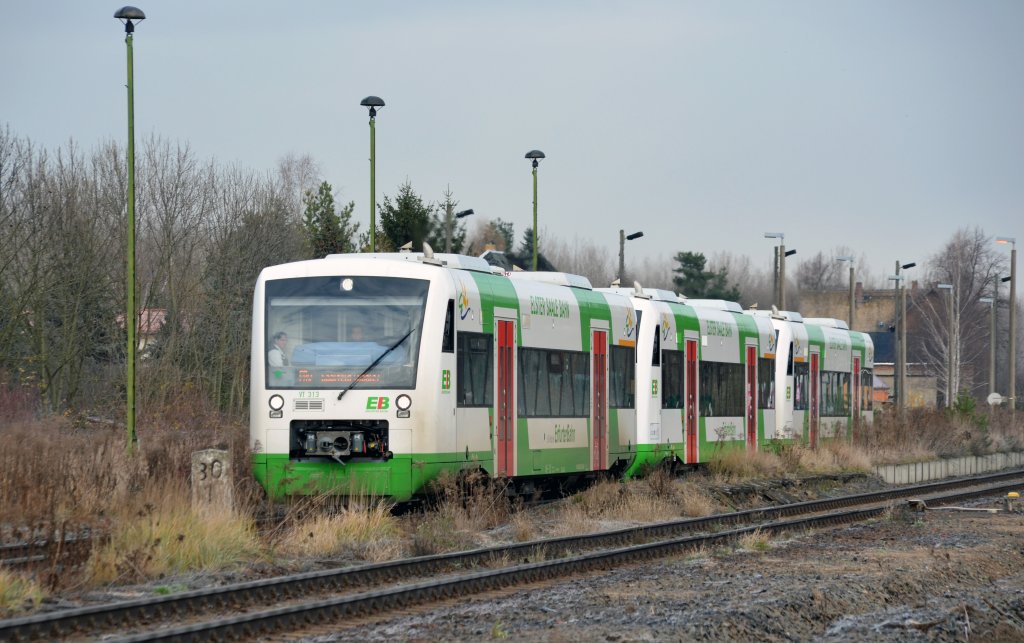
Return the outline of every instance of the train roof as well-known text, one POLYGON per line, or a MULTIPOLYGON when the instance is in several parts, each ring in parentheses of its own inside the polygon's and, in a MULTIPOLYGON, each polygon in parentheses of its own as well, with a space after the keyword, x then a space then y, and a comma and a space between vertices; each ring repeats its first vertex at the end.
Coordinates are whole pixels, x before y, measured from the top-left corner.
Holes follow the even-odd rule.
POLYGON ((568 273, 556 272, 542 272, 514 271, 508 275, 511 279, 533 281, 561 286, 565 286, 587 290, 593 290, 591 282, 585 277, 568 273))
POLYGON ((850 330, 847 322, 841 319, 833 318, 803 318, 804 323, 825 327, 834 328, 844 330, 850 330))
POLYGON ((756 317, 769 317, 779 319, 783 319, 792 322, 803 323, 804 319, 800 313, 793 311, 779 311, 774 307, 770 310, 747 309, 744 313, 756 317))
POLYGON ((638 281, 634 281, 634 288, 630 288, 620 285, 618 280, 615 280, 610 287, 597 289, 604 292, 611 292, 627 296, 635 296, 652 300, 653 301, 662 301, 676 303, 685 303, 685 299, 673 291, 655 288, 644 288, 638 281))
POLYGON ((730 301, 718 299, 693 299, 683 298, 681 302, 696 308, 707 308, 739 313, 744 313, 743 309, 738 303, 730 301))
POLYGON ((330 259, 357 258, 413 262, 445 266, 454 269, 468 270, 476 272, 492 273, 492 267, 484 258, 450 253, 434 253, 426 243, 424 252, 368 253, 332 254, 325 258, 330 259))

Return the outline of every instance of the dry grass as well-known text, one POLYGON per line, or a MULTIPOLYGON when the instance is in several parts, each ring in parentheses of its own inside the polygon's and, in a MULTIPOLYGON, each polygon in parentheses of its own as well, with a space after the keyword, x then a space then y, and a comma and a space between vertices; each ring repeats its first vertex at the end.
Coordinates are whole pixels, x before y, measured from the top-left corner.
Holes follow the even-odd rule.
POLYGON ((511 516, 510 525, 513 537, 518 542, 522 542, 532 540, 538 538, 538 527, 527 512, 523 511, 517 511, 511 516))
POLYGON ((709 471, 725 480, 735 480, 760 477, 780 477, 785 473, 786 469, 782 459, 777 454, 765 451, 752 451, 744 449, 729 449, 715 452, 708 463, 709 471))
POLYGON ((479 545, 477 534, 481 531, 506 524, 515 513, 516 501, 506 494, 508 482, 488 479, 478 469, 456 475, 443 474, 431 485, 433 503, 418 522, 413 537, 413 550, 416 555, 425 555, 443 552, 469 549, 479 545))
POLYGON ((638 524, 668 520, 684 516, 697 516, 708 515, 714 511, 715 504, 695 483, 681 481, 662 469, 656 469, 647 477, 623 482, 604 480, 567 500, 560 512, 554 531, 555 535, 573 535, 589 533, 599 530, 604 522, 638 524))
POLYGON ((139 441, 134 451, 128 451, 125 430, 112 422, 95 421, 70 412, 60 416, 41 418, 7 411, 0 426, 5 446, 0 452, 0 521, 16 532, 28 527, 39 533, 87 529, 107 539, 93 551, 81 577, 69 572, 54 576, 54 587, 141 579, 178 570, 217 568, 261 556, 249 518, 257 504, 249 457, 247 426, 212 412, 200 402, 182 401, 158 416, 140 414, 137 429, 139 441), (225 448, 230 451, 237 512, 203 517, 192 512, 189 485, 192 452, 207 448, 225 448))
POLYGON ((740 549, 757 552, 762 552, 770 550, 770 540, 768 534, 759 528, 749 532, 745 533, 738 539, 737 544, 740 549))
POLYGON ((1024 449, 1024 414, 1013 414, 1007 409, 976 409, 968 402, 953 410, 908 409, 904 418, 891 408, 876 413, 874 424, 859 427, 854 443, 867 451, 874 464, 897 464, 930 459, 968 455, 982 455, 1003 451, 1016 451, 1024 449))
POLYGON ((86 575, 90 584, 103 584, 115 582, 139 582, 165 575, 193 570, 219 570, 236 566, 262 558, 263 552, 251 520, 232 511, 198 511, 192 507, 189 491, 178 481, 170 481, 162 488, 156 485, 148 488, 120 511, 108 517, 107 540, 94 548, 86 565, 86 575))
POLYGON ((45 596, 44 590, 33 580, 2 568, 0 568, 0 617, 11 617, 22 611, 29 611, 37 607, 45 596))
POLYGON ((342 555, 370 561, 381 561, 399 558, 405 554, 399 521, 391 514, 392 504, 381 499, 370 499, 352 500, 348 506, 332 508, 325 497, 311 501, 319 507, 301 513, 301 517, 291 517, 285 521, 285 526, 276 543, 276 552, 290 556, 319 557, 342 555))
POLYGON ((872 467, 871 456, 866 448, 841 440, 825 440, 814 449, 801 445, 774 445, 768 450, 751 451, 734 449, 716 453, 708 464, 709 471, 726 483, 753 478, 778 478, 790 475, 823 474, 845 472, 869 472, 872 467))

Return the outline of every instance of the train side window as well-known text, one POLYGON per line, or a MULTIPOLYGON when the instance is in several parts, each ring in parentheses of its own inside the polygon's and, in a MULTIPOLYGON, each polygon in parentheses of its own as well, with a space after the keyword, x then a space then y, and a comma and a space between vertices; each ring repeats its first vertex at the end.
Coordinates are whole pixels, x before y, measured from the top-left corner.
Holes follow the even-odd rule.
POLYGON ((861 410, 868 411, 873 411, 873 371, 870 369, 863 369, 861 372, 861 410))
POLYGON ((662 398, 662 409, 682 409, 685 396, 684 378, 685 374, 685 354, 681 351, 665 350, 663 355, 662 382, 661 390, 662 398))
POLYGON ((651 364, 654 366, 660 366, 661 362, 660 332, 660 328, 656 328, 654 339, 651 364))
POLYGON ((699 413, 706 417, 741 417, 744 413, 746 382, 743 364, 721 362, 701 361, 699 375, 699 388, 700 392, 699 413))
POLYGON ((821 371, 820 380, 821 393, 820 412, 823 417, 844 417, 850 415, 850 373, 833 371, 821 371))
POLYGON ((493 340, 492 335, 463 332, 458 334, 457 367, 456 377, 457 407, 490 407, 493 403, 493 340))
POLYGON ((454 337, 455 333, 454 324, 454 299, 449 299, 447 306, 442 343, 442 352, 449 353, 454 352, 454 337))
POLYGON ((758 409, 770 410, 775 408, 775 359, 763 358, 758 358, 758 409))
POLYGON ((787 370, 786 375, 791 377, 794 373, 794 348, 791 342, 788 349, 787 370))
POLYGON ((635 370, 636 352, 633 347, 616 346, 612 345, 609 350, 609 366, 608 399, 610 408, 635 408, 635 370))
POLYGON ((518 354, 518 373, 517 406, 520 417, 587 417, 590 411, 589 402, 590 363, 588 354, 579 352, 521 348, 518 354))
POLYGON ((808 410, 809 365, 806 363, 796 363, 794 366, 794 379, 793 388, 794 410, 808 410))

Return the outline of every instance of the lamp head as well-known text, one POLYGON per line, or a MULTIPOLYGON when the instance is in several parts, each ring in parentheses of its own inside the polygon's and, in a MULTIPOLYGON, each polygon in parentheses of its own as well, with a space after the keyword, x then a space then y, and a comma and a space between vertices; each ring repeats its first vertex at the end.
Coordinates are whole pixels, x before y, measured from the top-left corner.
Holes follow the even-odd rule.
POLYGON ((797 253, 796 249, 790 249, 792 250, 787 250, 784 254, 784 256, 788 257, 796 254, 797 253))
POLYGON ((455 218, 463 218, 474 214, 474 210, 472 208, 462 211, 459 212, 455 214, 455 218))
POLYGON ((780 243, 784 241, 784 233, 780 232, 768 232, 764 233, 764 238, 776 238, 780 239, 780 243))
POLYGON ((947 290, 951 292, 953 291, 953 285, 951 284, 937 284, 937 288, 941 290, 947 290))
POLYGON ((852 263, 854 261, 854 257, 852 256, 839 256, 835 258, 838 261, 848 261, 852 263))
POLYGON ((369 108, 369 114, 371 118, 375 118, 378 108, 382 108, 385 106, 385 102, 379 97, 371 95, 363 99, 360 103, 360 105, 369 108))
POLYGON ((541 151, 536 149, 528 152, 525 156, 526 159, 532 159, 532 167, 537 169, 540 159, 546 158, 545 154, 541 151))
POLYGON ((625 239, 628 240, 633 240, 641 237, 645 234, 641 231, 639 231, 626 236, 625 239))
POLYGON ((1015 247, 1015 238, 1007 237, 996 237, 995 242, 1001 244, 1009 244, 1015 247))
POLYGON ((114 13, 114 17, 124 23, 125 27, 125 33, 130 34, 134 32, 134 22, 139 22, 145 19, 145 15, 143 11, 133 6, 124 6, 114 13))
POLYGON ((916 267, 916 262, 909 262, 911 263, 902 264, 901 267, 903 270, 908 269, 916 267))
POLYGON ((994 301, 994 299, 989 297, 983 297, 978 299, 979 303, 988 304, 992 304, 994 301))

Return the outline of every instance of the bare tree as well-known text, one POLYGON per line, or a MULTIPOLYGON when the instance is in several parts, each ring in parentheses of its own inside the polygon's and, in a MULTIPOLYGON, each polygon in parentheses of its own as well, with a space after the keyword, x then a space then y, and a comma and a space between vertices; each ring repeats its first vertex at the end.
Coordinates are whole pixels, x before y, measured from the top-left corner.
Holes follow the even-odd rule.
POLYGON ((829 254, 819 252, 799 262, 796 273, 797 288, 813 291, 839 290, 847 287, 848 282, 847 277, 848 264, 839 261, 838 257, 856 256, 848 246, 837 246, 831 250, 829 254))
POLYGON ((604 248, 591 241, 574 237, 570 243, 550 235, 545 228, 541 231, 540 238, 546 240, 543 252, 546 258, 561 271, 587 277, 595 287, 603 287, 609 285, 615 278, 617 267, 617 254, 612 255, 604 248))
POLYGON ((499 219, 493 220, 486 218, 480 218, 475 221, 466 243, 465 253, 476 257, 485 252, 488 246, 493 245, 494 249, 503 252, 512 250, 514 237, 514 230, 512 224, 499 219))
POLYGON ((773 300, 774 296, 773 287, 773 276, 769 272, 755 269, 750 258, 744 255, 737 255, 727 251, 722 251, 713 255, 709 262, 709 267, 714 270, 726 269, 730 282, 736 284, 740 291, 739 303, 745 307, 757 305, 763 307, 773 300))
POLYGON ((1006 258, 995 251, 992 239, 978 227, 958 230, 947 244, 929 260, 926 279, 931 286, 913 302, 921 314, 923 337, 917 348, 931 366, 932 371, 943 385, 955 395, 962 391, 975 395, 982 395, 986 388, 985 367, 987 363, 988 337, 987 308, 978 302, 979 298, 993 296, 996 276, 1005 270, 1006 258), (952 289, 938 290, 936 284, 952 285, 952 289), (952 298, 952 318, 949 311, 947 296, 952 298))
POLYGON ((315 191, 322 181, 322 171, 319 164, 309 155, 289 154, 278 160, 277 173, 278 183, 282 199, 288 212, 298 220, 302 217, 304 209, 303 200, 305 194, 310 191, 315 191))

